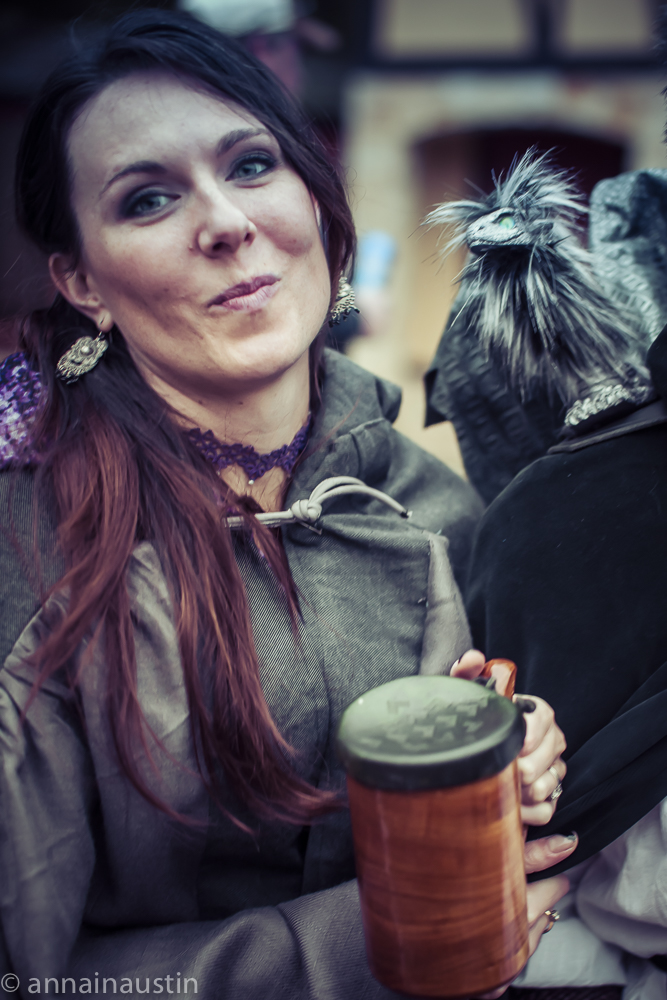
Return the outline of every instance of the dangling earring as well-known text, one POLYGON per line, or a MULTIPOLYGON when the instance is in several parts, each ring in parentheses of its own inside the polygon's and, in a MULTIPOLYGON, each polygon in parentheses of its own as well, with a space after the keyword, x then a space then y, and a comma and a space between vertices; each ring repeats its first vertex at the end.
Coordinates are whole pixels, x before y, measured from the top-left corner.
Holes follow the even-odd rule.
POLYGON ((334 303, 331 308, 328 321, 330 328, 338 324, 352 312, 359 312, 355 302, 355 296, 353 288, 344 276, 340 276, 337 295, 334 303))
POLYGON ((107 349, 109 345, 104 332, 100 330, 96 338, 85 336, 78 339, 71 346, 59 359, 56 368, 56 376, 68 384, 75 382, 82 376, 95 367, 107 349))

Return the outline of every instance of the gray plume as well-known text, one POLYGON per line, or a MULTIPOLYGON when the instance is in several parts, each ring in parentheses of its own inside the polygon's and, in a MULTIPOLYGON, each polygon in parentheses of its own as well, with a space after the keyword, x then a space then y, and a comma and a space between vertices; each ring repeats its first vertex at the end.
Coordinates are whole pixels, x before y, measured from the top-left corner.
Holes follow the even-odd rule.
POLYGON ((568 173, 554 166, 549 154, 538 154, 533 148, 514 164, 506 177, 494 178, 495 190, 484 199, 453 201, 440 205, 424 220, 428 226, 453 226, 456 234, 442 246, 443 255, 466 243, 471 252, 460 277, 466 321, 492 357, 501 364, 511 384, 526 398, 538 386, 558 395, 568 406, 592 388, 613 381, 629 386, 645 386, 649 376, 642 362, 640 341, 627 316, 607 300, 594 274, 590 254, 579 241, 579 218, 586 210, 582 198, 568 173))

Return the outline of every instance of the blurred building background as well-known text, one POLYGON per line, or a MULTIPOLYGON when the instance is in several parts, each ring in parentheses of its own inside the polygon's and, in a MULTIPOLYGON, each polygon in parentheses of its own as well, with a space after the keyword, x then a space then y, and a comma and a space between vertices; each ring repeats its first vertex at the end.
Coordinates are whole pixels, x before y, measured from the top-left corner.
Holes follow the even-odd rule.
MULTIPOLYGON (((453 283, 462 259, 438 263, 435 233, 419 228, 423 216, 440 200, 472 194, 474 185, 489 191, 493 173, 508 169, 514 155, 532 146, 553 150, 558 163, 575 170, 588 193, 597 181, 625 170, 667 166, 662 139, 665 117, 661 90, 664 84, 651 36, 659 0, 180 0, 181 7, 240 37, 301 97, 332 152, 345 164, 361 242, 356 277, 362 320, 346 349, 356 361, 403 386, 405 400, 398 427, 461 471, 454 433, 447 424, 423 430, 424 402, 421 378, 437 346, 456 289, 453 283)), ((105 23, 130 6, 179 6, 179 0, 148 3, 120 0, 3 0, 0 17, 0 351, 8 353, 14 344, 16 315, 49 299, 43 260, 25 243, 13 224, 11 181, 17 139, 26 108, 41 79, 72 45, 88 45, 105 23)))

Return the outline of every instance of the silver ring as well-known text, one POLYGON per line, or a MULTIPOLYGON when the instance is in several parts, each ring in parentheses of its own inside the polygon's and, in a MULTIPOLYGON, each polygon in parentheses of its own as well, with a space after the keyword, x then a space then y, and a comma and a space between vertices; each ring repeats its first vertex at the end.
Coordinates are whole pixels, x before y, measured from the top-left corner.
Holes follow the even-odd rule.
POLYGON ((545 934, 552 930, 556 922, 560 920, 560 915, 557 909, 547 909, 544 913, 548 920, 548 924, 542 934, 545 934))
POLYGON ((553 773, 554 777, 556 778, 557 784, 548 798, 547 801, 552 802, 558 799, 562 795, 563 791, 562 783, 559 775, 554 765, 552 765, 547 770, 553 773))
POLYGON ((558 783, 546 801, 552 802, 558 799, 562 795, 563 791, 563 787, 560 781, 558 783))

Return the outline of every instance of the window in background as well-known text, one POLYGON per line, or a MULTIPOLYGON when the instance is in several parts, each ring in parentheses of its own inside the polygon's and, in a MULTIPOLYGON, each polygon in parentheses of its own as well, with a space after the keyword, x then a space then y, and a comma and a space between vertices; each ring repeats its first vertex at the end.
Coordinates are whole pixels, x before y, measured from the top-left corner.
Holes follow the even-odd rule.
POLYGON ((371 18, 366 19, 366 60, 375 65, 393 66, 424 63, 461 66, 467 63, 506 65, 577 65, 579 69, 606 63, 608 69, 614 69, 614 63, 637 68, 654 64, 656 60, 652 39, 652 28, 661 0, 373 0, 371 18))
POLYGON ((552 9, 554 13, 555 45, 567 55, 586 55, 644 53, 651 50, 653 43, 651 30, 655 14, 655 5, 649 0, 552 0, 552 9))
POLYGON ((519 55, 529 50, 532 42, 529 20, 523 17, 523 0, 377 0, 375 27, 375 49, 379 55, 389 58, 420 56, 438 56, 459 58, 470 54, 519 55))

